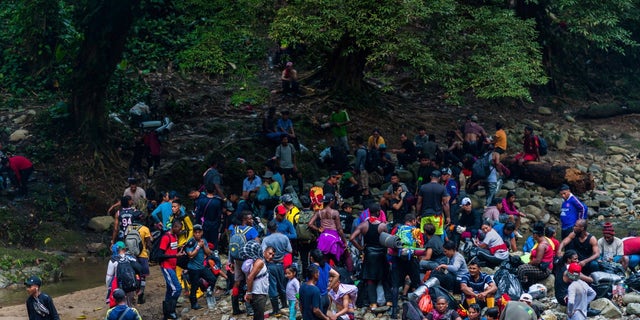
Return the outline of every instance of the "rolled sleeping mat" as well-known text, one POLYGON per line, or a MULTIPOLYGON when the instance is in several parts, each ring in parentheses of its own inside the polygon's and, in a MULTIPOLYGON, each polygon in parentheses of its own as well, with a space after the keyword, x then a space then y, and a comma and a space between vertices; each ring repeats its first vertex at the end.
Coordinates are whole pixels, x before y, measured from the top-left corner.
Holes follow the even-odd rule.
POLYGON ((403 244, 400 238, 394 235, 385 232, 381 232, 379 236, 379 241, 381 245, 387 248, 402 248, 403 244))

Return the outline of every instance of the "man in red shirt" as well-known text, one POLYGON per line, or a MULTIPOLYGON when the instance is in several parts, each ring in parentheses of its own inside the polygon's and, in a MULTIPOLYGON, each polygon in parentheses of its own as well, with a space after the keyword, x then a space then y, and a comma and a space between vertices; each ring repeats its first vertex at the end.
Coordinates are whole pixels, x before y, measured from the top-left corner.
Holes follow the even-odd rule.
POLYGON ((4 169, 11 169, 12 173, 11 178, 12 184, 17 187, 18 191, 18 195, 23 196, 27 196, 27 183, 31 174, 33 173, 33 165, 31 161, 25 157, 21 156, 13 156, 9 158, 2 158, 2 165, 4 169))
POLYGON ((177 301, 180 296, 182 288, 177 276, 176 272, 177 256, 186 254, 180 250, 179 252, 177 235, 179 234, 182 228, 182 222, 179 220, 175 220, 172 225, 171 230, 164 234, 160 240, 159 248, 163 253, 160 264, 162 274, 166 283, 166 290, 165 299, 163 302, 163 313, 165 319, 177 319, 176 308, 177 301))

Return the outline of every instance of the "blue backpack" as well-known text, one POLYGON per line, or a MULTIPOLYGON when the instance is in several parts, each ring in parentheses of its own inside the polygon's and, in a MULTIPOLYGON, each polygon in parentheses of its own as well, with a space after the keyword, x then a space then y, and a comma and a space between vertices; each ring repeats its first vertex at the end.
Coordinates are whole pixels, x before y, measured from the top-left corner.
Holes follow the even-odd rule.
POLYGON ((541 136, 537 136, 537 139, 539 143, 538 151, 540 156, 543 156, 548 154, 548 144, 546 140, 542 137, 541 136))

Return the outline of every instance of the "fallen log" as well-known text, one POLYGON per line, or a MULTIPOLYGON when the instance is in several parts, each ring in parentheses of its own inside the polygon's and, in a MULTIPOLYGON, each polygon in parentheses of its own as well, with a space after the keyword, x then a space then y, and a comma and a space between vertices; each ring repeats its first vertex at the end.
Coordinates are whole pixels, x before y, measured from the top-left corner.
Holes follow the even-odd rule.
POLYGON ((626 101, 628 102, 617 103, 613 103, 595 104, 590 106, 585 109, 580 110, 577 114, 578 117, 593 119, 604 118, 627 114, 640 113, 640 101, 626 101))
MULTIPOLYGON (((578 169, 562 165, 553 165, 548 163, 538 162, 527 162, 523 167, 519 167, 511 162, 508 166, 512 172, 518 174, 518 178, 535 183, 543 187, 551 190, 559 188, 562 184, 566 184, 570 186, 573 193, 577 194, 581 194, 594 189, 595 183, 592 174, 578 169)), ((506 159, 503 163, 507 161, 506 159)))

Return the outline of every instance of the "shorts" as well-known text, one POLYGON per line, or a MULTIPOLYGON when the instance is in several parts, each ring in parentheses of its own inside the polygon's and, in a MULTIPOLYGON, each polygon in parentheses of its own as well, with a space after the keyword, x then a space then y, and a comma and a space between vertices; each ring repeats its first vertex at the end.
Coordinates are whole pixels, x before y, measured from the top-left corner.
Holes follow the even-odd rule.
POLYGON ((525 161, 536 161, 537 159, 537 155, 533 154, 519 153, 515 156, 515 160, 519 160, 521 159, 525 161))
POLYGON ((438 214, 440 215, 425 216, 420 219, 420 230, 424 230, 424 226, 427 224, 431 224, 434 225, 435 229, 435 233, 434 234, 439 236, 443 234, 444 232, 444 219, 443 214, 438 214))
POLYGON ((504 151, 503 149, 499 147, 495 147, 494 151, 499 154, 501 155, 505 153, 505 149, 504 151))
POLYGON ((147 276, 150 274, 149 265, 149 259, 147 258, 142 258, 138 257, 137 259, 142 268, 141 272, 142 272, 141 276, 147 276))

